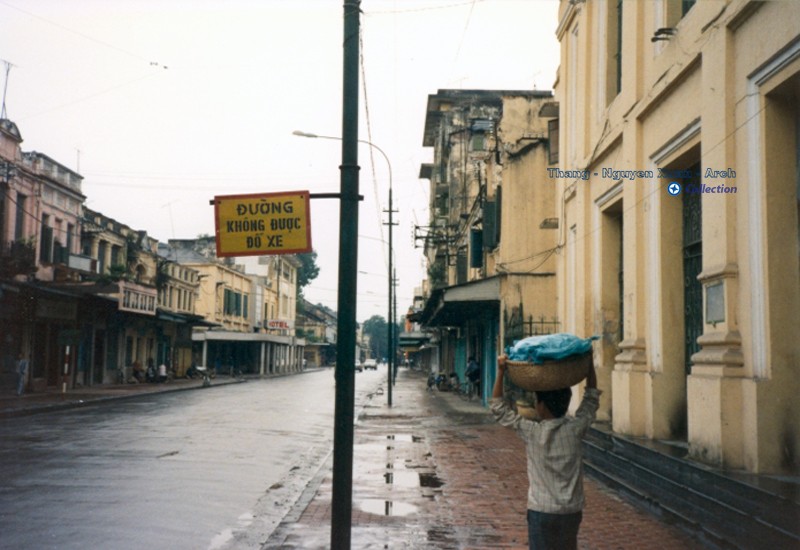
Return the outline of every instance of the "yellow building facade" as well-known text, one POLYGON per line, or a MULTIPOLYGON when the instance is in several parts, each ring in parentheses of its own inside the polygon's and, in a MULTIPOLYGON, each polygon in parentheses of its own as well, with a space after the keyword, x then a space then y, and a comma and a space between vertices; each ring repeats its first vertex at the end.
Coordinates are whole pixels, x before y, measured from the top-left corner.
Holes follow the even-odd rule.
POLYGON ((194 264, 186 261, 185 265, 199 272, 200 285, 196 305, 196 312, 210 322, 219 325, 225 330, 248 333, 252 331, 249 312, 252 307, 252 281, 250 277, 241 272, 223 264, 210 262, 194 264))
MULTIPOLYGON (((555 195, 552 183, 547 176, 548 158, 548 122, 557 116, 557 105, 549 94, 540 93, 534 96, 507 94, 502 99, 502 116, 498 122, 497 137, 489 145, 498 152, 486 159, 487 200, 484 214, 493 207, 497 210, 494 217, 499 232, 492 238, 496 245, 487 247, 486 274, 500 278, 499 296, 502 321, 499 325, 501 348, 511 345, 517 340, 535 334, 557 332, 561 329, 556 308, 556 248, 558 236, 555 195)), ((484 224, 484 240, 489 230, 484 224)))
POLYGON ((428 265, 428 278, 422 310, 409 316, 432 335, 423 361, 432 372, 458 376, 462 381, 469 356, 475 357, 482 370, 482 398, 487 402, 495 375, 495 358, 505 347, 526 336, 560 331, 556 308, 556 262, 557 224, 554 185, 546 176, 549 162, 548 125, 559 113, 551 92, 544 91, 443 89, 428 98, 423 146, 433 147, 433 163, 421 166, 421 177, 431 179, 430 225, 418 229, 417 238, 423 241, 428 265))
POLYGON ((784 1, 561 1, 557 34, 561 47, 561 62, 555 90, 560 106, 559 172, 554 173, 562 234, 558 259, 559 314, 568 332, 602 336, 595 353, 601 389, 605 390, 600 414, 610 418, 615 433, 687 442, 690 457, 718 466, 760 473, 800 471, 800 290, 800 169, 800 3, 784 1))

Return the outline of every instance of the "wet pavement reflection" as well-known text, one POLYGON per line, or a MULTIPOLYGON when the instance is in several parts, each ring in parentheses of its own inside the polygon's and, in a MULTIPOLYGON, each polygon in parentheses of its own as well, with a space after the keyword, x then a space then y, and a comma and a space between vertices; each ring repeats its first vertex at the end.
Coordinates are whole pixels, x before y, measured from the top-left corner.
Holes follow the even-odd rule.
MULTIPOLYGON (((351 547, 355 549, 458 549, 527 548, 526 500, 527 482, 525 452, 520 439, 510 430, 498 426, 478 401, 466 402, 452 395, 426 392, 424 374, 401 369, 394 391, 394 406, 390 409, 379 391, 365 406, 357 419, 354 445, 351 547)), ((587 508, 579 540, 580 548, 630 548, 689 549, 702 547, 682 532, 621 501, 613 492, 590 480, 586 480, 587 508)), ((331 498, 331 461, 311 481, 295 509, 261 547, 265 549, 325 549, 330 547, 331 498)))

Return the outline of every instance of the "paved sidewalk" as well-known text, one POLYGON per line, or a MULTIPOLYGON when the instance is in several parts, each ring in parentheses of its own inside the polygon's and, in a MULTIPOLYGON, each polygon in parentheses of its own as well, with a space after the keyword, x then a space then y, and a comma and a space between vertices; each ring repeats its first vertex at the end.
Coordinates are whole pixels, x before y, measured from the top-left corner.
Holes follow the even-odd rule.
MULTIPOLYGON (((427 393, 423 374, 402 369, 393 392, 394 407, 388 408, 386 395, 376 395, 359 416, 355 431, 352 530, 352 548, 430 549, 527 548, 527 529, 525 517, 527 482, 525 452, 521 441, 512 430, 496 425, 486 409, 448 393, 427 393)), ((702 548, 701 544, 675 526, 669 525, 625 501, 593 479, 585 479, 586 505, 578 543, 581 549, 628 549, 657 548, 661 550, 702 548)), ((330 459, 262 549, 292 548, 313 549, 330 547, 331 469, 330 459)))

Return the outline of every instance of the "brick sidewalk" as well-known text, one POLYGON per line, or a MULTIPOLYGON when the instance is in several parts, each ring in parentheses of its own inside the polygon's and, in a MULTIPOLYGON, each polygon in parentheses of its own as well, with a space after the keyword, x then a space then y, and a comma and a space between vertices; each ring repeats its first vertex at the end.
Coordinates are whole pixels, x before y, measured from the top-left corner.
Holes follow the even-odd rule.
MULTIPOLYGON (((353 487, 352 548, 422 548, 443 549, 480 548, 527 548, 526 504, 527 478, 524 446, 513 431, 495 424, 487 410, 447 393, 427 393, 423 374, 402 370, 394 391, 394 407, 388 409, 385 396, 376 396, 359 417, 355 433, 353 487)), ((635 507, 592 479, 585 479, 586 506, 578 544, 583 549, 636 549, 657 547, 661 550, 703 548, 700 544, 682 531, 635 507)), ((262 548, 328 548, 330 543, 331 480, 329 463, 307 489, 307 493, 262 548)))

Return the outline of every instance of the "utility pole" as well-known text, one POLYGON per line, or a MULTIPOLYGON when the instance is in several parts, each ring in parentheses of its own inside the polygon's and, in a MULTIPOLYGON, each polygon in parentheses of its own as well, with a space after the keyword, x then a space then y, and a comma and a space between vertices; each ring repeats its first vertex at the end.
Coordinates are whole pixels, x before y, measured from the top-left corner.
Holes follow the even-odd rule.
POLYGON ((358 237, 359 176, 358 153, 359 42, 360 24, 360 0, 344 0, 342 155, 342 163, 340 169, 340 214, 337 346, 332 492, 331 545, 332 550, 349 550, 351 545, 353 444, 354 430, 355 365, 358 237))
MULTIPOLYGON (((358 143, 364 143, 380 153, 383 157, 387 164, 389 179, 389 223, 383 225, 389 225, 389 266, 388 277, 389 293, 388 306, 387 335, 387 347, 392 350, 392 326, 389 321, 393 318, 393 302, 392 298, 394 290, 392 279, 392 266, 393 256, 392 233, 392 226, 398 225, 392 221, 392 214, 397 211, 393 210, 392 201, 393 175, 391 163, 388 156, 384 150, 377 145, 369 141, 358 139, 358 143)), ((322 135, 296 130, 292 134, 300 137, 328 139, 335 140, 340 140, 344 139, 340 137, 322 135)), ((392 355, 387 352, 388 368, 388 381, 389 386, 388 397, 388 406, 392 406, 392 355)))
POLYGON ((393 288, 392 298, 393 304, 392 329, 394 335, 392 353, 395 358, 395 363, 397 360, 397 355, 396 350, 398 346, 398 341, 397 326, 396 322, 397 318, 397 293, 396 291, 398 282, 395 268, 392 276, 393 288))
POLYGON ((393 403, 392 390, 394 379, 395 358, 394 353, 394 325, 393 321, 394 317, 393 310, 394 282, 392 273, 393 271, 393 226, 398 224, 393 222, 393 214, 395 211, 393 208, 393 192, 390 179, 388 210, 388 243, 388 308, 387 323, 388 343, 387 341, 388 377, 387 381, 388 387, 388 406, 391 407, 393 403))

